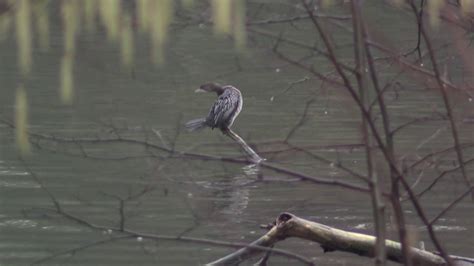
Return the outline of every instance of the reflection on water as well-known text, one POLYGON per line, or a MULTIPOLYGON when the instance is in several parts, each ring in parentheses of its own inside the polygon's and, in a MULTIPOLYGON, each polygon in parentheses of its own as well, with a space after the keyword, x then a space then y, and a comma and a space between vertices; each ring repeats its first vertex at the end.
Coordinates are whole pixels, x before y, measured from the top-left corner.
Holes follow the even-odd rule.
MULTIPOLYGON (((184 182, 187 184, 197 188, 192 188, 193 192, 188 193, 188 197, 192 198, 207 199, 211 197, 218 200, 213 200, 212 206, 206 207, 210 209, 208 219, 212 217, 219 217, 219 219, 231 221, 237 223, 243 222, 243 218, 242 214, 245 212, 250 200, 252 190, 258 187, 259 165, 248 165, 241 168, 237 168, 235 172, 233 171, 226 174, 220 178, 215 178, 218 176, 214 176, 206 180, 196 180, 184 182)), ((195 206, 194 204, 193 209, 200 212, 203 207, 202 205, 195 206)), ((207 200, 199 203, 204 204, 210 204, 207 200)))
POLYGON ((39 188, 40 186, 30 178, 28 172, 18 170, 14 167, 9 165, 2 161, 0 161, 0 187, 23 188, 39 188))
POLYGON ((36 221, 21 219, 19 220, 5 220, 1 222, 0 223, 0 227, 5 227, 24 228, 31 228, 36 227, 38 223, 36 221))
POLYGON ((229 188, 222 191, 221 198, 226 200, 218 203, 218 209, 220 209, 220 213, 224 214, 226 218, 235 222, 239 224, 242 220, 242 214, 248 206, 249 202, 250 192, 248 187, 243 186, 243 184, 248 183, 247 177, 243 175, 231 178, 231 182, 229 188), (234 184, 237 187, 233 187, 234 184))
POLYGON ((437 231, 464 231, 469 230, 465 227, 459 226, 450 226, 440 225, 438 226, 434 226, 434 230, 437 231))
POLYGON ((242 169, 247 177, 249 177, 249 179, 251 179, 250 177, 258 177, 260 172, 260 165, 258 164, 250 164, 243 167, 242 168, 242 169))
POLYGON ((249 185, 253 184, 258 177, 259 173, 259 165, 255 164, 251 164, 243 167, 242 166, 243 174, 233 177, 229 183, 229 187, 223 191, 224 195, 229 199, 230 204, 222 208, 220 212, 226 215, 226 217, 234 222, 238 223, 242 222, 242 215, 245 210, 248 206, 250 198, 250 189, 249 185))

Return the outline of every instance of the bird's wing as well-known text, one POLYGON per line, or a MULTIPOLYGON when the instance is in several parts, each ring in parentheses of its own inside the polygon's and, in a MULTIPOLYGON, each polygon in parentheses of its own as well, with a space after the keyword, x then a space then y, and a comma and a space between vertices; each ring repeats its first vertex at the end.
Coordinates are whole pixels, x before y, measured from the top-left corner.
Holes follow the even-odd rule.
POLYGON ((232 99, 232 95, 233 94, 224 92, 223 94, 219 96, 211 108, 209 115, 208 114, 208 119, 212 121, 214 127, 218 127, 220 125, 229 118, 238 104, 232 99))

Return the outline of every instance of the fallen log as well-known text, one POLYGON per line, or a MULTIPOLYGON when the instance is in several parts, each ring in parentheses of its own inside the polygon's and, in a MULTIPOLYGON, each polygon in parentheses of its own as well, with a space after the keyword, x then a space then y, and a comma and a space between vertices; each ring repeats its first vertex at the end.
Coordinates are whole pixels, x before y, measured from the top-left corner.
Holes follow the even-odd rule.
MULTIPOLYGON (((319 243, 325 252, 336 251, 341 251, 348 252, 367 257, 374 257, 375 245, 375 236, 341 230, 318 223, 300 218, 290 213, 282 213, 271 226, 270 230, 264 235, 247 246, 208 264, 209 265, 236 265, 246 260, 261 254, 262 250, 255 249, 256 246, 265 247, 271 247, 278 242, 290 237, 296 237, 312 241, 319 243)), ((447 265, 443 258, 435 253, 412 247, 410 249, 410 259, 413 265, 434 266, 432 265, 447 265)), ((401 263, 403 260, 403 255, 400 243, 392 240, 386 240, 385 244, 387 259, 392 261, 401 263)), ((451 256, 455 265, 474 265, 474 259, 454 256, 451 256)))

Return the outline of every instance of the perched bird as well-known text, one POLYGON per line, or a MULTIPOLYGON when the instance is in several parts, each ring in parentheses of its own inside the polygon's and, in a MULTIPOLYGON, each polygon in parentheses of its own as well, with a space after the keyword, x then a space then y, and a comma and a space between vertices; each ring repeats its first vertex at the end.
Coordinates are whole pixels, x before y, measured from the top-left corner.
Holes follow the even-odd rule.
POLYGON ((236 88, 230 85, 224 85, 222 86, 216 83, 207 83, 200 86, 195 92, 215 92, 218 96, 217 100, 215 101, 206 117, 192 120, 186 123, 185 126, 189 132, 199 130, 205 127, 218 128, 223 132, 228 131, 232 125, 235 119, 242 110, 243 99, 240 91, 236 88))

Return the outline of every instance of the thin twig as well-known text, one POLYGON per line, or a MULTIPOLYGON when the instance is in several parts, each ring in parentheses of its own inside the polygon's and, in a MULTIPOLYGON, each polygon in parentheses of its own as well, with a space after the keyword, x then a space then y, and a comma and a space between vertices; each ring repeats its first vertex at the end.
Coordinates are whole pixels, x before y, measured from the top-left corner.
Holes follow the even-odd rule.
POLYGON ((430 221, 430 224, 433 225, 437 220, 443 216, 459 202, 463 199, 468 195, 469 195, 473 188, 474 187, 470 187, 467 191, 462 194, 457 198, 453 201, 437 215, 430 221))
MULTIPOLYGON (((469 187, 473 188, 470 178, 467 174, 463 162, 464 162, 463 155, 460 145, 459 136, 456 124, 454 120, 454 116, 452 107, 447 94, 445 85, 441 78, 441 74, 434 54, 432 45, 428 35, 422 23, 420 29, 422 35, 426 46, 429 52, 429 54, 436 80, 438 84, 439 88, 445 107, 447 115, 450 125, 454 142, 455 149, 458 161, 461 169, 461 173, 465 181, 469 187)), ((414 12, 416 13, 417 9, 413 1, 411 0, 410 4, 414 12)), ((472 190, 472 198, 474 201, 474 190, 472 190)), ((421 19, 417 17, 418 21, 421 19)))
POLYGON ((302 115, 300 119, 290 130, 284 140, 285 143, 289 141, 296 131, 302 126, 303 126, 307 119, 309 107, 316 101, 314 99, 310 99, 312 100, 307 101, 302 115))

